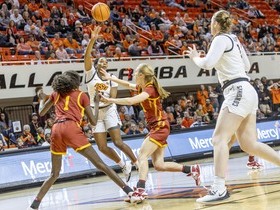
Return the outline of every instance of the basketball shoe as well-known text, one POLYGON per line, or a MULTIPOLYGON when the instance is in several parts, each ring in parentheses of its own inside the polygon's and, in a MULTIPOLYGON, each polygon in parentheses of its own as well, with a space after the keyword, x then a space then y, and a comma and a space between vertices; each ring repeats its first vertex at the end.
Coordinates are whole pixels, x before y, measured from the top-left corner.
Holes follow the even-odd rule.
POLYGON ((132 168, 132 165, 130 161, 126 161, 125 165, 122 169, 123 174, 124 173, 126 179, 126 183, 127 182, 130 180, 132 168))
POLYGON ((230 197, 229 193, 228 192, 226 187, 223 187, 225 188, 221 190, 215 189, 212 185, 211 189, 208 190, 208 194, 203 197, 197 199, 196 202, 200 203, 209 204, 214 203, 218 203, 230 197))
POLYGON ((201 185, 200 172, 200 166, 197 164, 193 165, 191 165, 191 169, 190 173, 187 174, 187 176, 192 176, 195 181, 196 185, 199 186, 201 185))
POLYGON ((138 188, 134 187, 134 192, 136 192, 142 196, 144 197, 144 199, 148 198, 148 195, 145 189, 143 188, 138 188))
POLYGON ((141 203, 144 199, 145 201, 145 198, 137 192, 135 191, 130 192, 128 193, 128 197, 123 201, 127 202, 137 204, 141 203))
POLYGON ((248 169, 253 169, 253 170, 262 168, 262 165, 256 161, 255 160, 253 161, 248 161, 246 165, 248 169))

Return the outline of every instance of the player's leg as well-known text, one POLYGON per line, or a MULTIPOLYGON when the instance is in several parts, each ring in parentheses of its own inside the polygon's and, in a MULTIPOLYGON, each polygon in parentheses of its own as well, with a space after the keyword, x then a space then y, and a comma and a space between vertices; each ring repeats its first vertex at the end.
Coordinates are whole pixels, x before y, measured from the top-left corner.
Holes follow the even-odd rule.
POLYGON ((214 148, 214 156, 215 172, 215 176, 222 177, 220 178, 225 178, 227 168, 227 164, 229 156, 228 143, 234 135, 236 130, 238 129, 241 123, 244 118, 233 113, 229 112, 228 108, 226 108, 221 110, 218 119, 215 129, 213 134, 212 141, 214 148))
POLYGON ((180 172, 182 172, 188 175, 186 176, 192 176, 194 179, 197 186, 201 185, 200 184, 200 167, 197 165, 190 165, 192 166, 183 165, 173 162, 164 162, 164 148, 159 147, 155 152, 151 155, 154 168, 158 171, 180 172))
POLYGON ((119 164, 122 169, 122 170, 125 175, 127 183, 130 179, 131 175, 132 166, 131 162, 137 167, 138 164, 137 159, 130 147, 122 141, 120 130, 120 128, 121 122, 118 114, 115 108, 111 107, 106 113, 104 120, 105 127, 107 131, 108 131, 113 142, 115 146, 123 152, 131 161, 127 161, 125 163, 123 159, 119 164))
POLYGON ((125 184, 121 178, 117 175, 117 173, 104 163, 102 159, 101 159, 91 145, 79 151, 79 153, 85 157, 98 169, 102 171, 114 181, 129 197, 130 198, 130 202, 134 203, 138 203, 143 202, 141 201, 145 199, 142 196, 137 193, 133 192, 133 191, 129 186, 125 184))
POLYGON ((241 149, 250 154, 256 155, 276 165, 280 166, 280 155, 273 149, 269 146, 263 143, 257 141, 256 126, 256 115, 254 114, 250 114, 242 123, 237 132, 237 138, 239 142, 241 149))
POLYGON ((95 127, 94 134, 94 138, 98 147, 99 151, 100 151, 108 157, 114 161, 118 164, 122 163, 121 162, 121 159, 115 151, 115 150, 110 147, 108 147, 107 142, 107 132, 106 121, 105 121, 107 114, 106 110, 100 109, 99 111, 99 115, 98 119, 97 124, 95 127))
MULTIPOLYGON (((255 160, 255 156, 253 155, 249 155, 248 160, 246 164, 246 167, 250 169, 259 169, 263 166, 255 160)), ((234 134, 228 144, 229 150, 232 146, 237 140, 236 134, 234 134)))
POLYGON ((137 159, 133 153, 131 149, 128 145, 123 142, 121 137, 120 130, 119 126, 116 127, 108 129, 108 131, 113 142, 115 146, 127 155, 127 157, 132 161, 124 161, 122 160, 118 163, 122 169, 123 172, 125 176, 127 183, 130 179, 132 170, 132 164, 134 164, 138 169, 138 163, 137 159))
POLYGON ((231 138, 229 142, 228 141, 228 145, 229 151, 230 149, 237 140, 236 134, 234 134, 231 138))
POLYGON ((213 134, 212 141, 214 149, 214 161, 215 173, 214 182, 208 195, 201 198, 197 199, 197 202, 203 203, 212 202, 225 199, 229 197, 227 190, 225 186, 225 179, 229 154, 229 150, 228 143, 239 127, 241 123, 244 118, 238 115, 229 112, 228 107, 221 109, 216 125, 216 127, 213 134))
POLYGON ((107 132, 95 132, 94 134, 94 138, 98 147, 99 150, 108 157, 117 163, 118 163, 122 160, 121 159, 117 153, 116 154, 115 150, 110 147, 108 147, 107 142, 107 132))
POLYGON ((139 165, 139 179, 136 187, 139 188, 145 189, 145 185, 148 173, 149 168, 148 159, 157 149, 158 147, 159 146, 149 140, 149 137, 146 137, 141 146, 138 157, 139 165))
POLYGON ((119 126, 115 128, 112 128, 108 129, 108 131, 113 142, 115 146, 125 153, 128 156, 132 163, 137 163, 137 159, 132 150, 129 146, 122 141, 120 130, 119 126))
POLYGON ((38 209, 39 206, 41 201, 50 188, 52 186, 59 176, 59 175, 61 168, 62 155, 56 155, 52 153, 51 157, 52 167, 50 177, 47 179, 45 181, 41 187, 38 194, 37 195, 30 207, 32 209, 38 209))

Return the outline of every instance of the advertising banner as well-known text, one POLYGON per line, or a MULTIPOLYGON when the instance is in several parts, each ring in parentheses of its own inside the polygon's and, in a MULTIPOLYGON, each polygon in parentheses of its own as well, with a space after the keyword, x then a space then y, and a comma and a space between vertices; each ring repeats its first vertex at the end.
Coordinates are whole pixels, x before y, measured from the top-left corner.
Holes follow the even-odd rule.
MULTIPOLYGON (((3 152, 0 156, 0 178, 0 189, 11 186, 15 186, 28 183, 32 183, 42 181, 51 174, 51 156, 50 151, 46 150, 47 151, 36 151, 25 153, 16 153, 12 155, 5 155, 3 152)), ((192 131, 187 129, 179 133, 171 133, 168 139, 168 147, 165 151, 165 158, 171 158, 176 159, 177 156, 188 158, 188 157, 197 155, 197 158, 200 158, 202 153, 213 152, 212 137, 213 129, 211 129, 192 131)), ((67 177, 76 175, 80 175, 85 173, 90 174, 96 172, 96 168, 85 158, 73 150, 69 148, 66 155, 62 159, 61 177, 67 177)), ((280 121, 269 121, 267 122, 261 122, 257 124, 257 130, 258 140, 262 142, 274 142, 279 140, 280 130, 280 121)), ((124 141, 132 148, 132 150, 137 157, 144 138, 143 136, 135 136, 135 138, 124 141)), ((94 148, 106 164, 112 167, 117 165, 113 161, 99 151, 96 145, 93 145, 94 148)), ((130 161, 124 153, 114 146, 113 142, 109 142, 109 146, 113 148, 124 161, 130 161)))
MULTIPOLYGON (((108 67, 108 71, 112 73, 119 78, 129 80, 133 80, 133 72, 140 63, 146 63, 152 66, 155 70, 156 75, 163 87, 170 87, 194 85, 207 84, 214 84, 218 83, 217 77, 215 69, 210 70, 200 69, 188 58, 180 57, 168 57, 140 59, 134 58, 122 61, 114 61, 109 59, 108 67)), ((71 63, 32 65, 1 66, 0 71, 0 87, 1 99, 9 99, 16 98, 33 97, 35 93, 34 91, 36 86, 43 86, 47 94, 51 92, 51 84, 55 76, 69 70, 76 70, 82 77, 82 84, 81 89, 85 91, 86 89, 84 82, 84 64, 80 61, 71 63)), ((280 61, 280 55, 268 55, 266 56, 250 56, 251 67, 248 74, 252 79, 259 78, 265 76, 269 79, 279 79, 280 77, 279 65, 280 61)))

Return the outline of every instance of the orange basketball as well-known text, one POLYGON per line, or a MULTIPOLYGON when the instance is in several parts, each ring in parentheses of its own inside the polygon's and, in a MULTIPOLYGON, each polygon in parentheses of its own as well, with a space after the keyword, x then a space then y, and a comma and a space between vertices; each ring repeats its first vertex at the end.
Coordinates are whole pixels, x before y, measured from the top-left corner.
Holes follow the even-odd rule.
POLYGON ((98 3, 93 6, 91 11, 92 15, 92 16, 96 21, 103 22, 109 19, 110 15, 110 9, 107 5, 107 4, 99 2, 100 3, 98 3))

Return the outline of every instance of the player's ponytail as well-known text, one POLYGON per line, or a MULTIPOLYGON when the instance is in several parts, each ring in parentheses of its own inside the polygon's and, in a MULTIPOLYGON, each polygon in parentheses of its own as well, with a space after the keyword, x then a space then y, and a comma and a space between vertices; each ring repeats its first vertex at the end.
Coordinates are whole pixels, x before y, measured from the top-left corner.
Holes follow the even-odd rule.
POLYGON ((161 98, 163 99, 167 98, 170 94, 170 92, 169 92, 162 88, 162 87, 158 81, 158 80, 154 74, 153 77, 153 81, 154 85, 156 88, 161 98))
POLYGON ((153 83, 159 94, 162 99, 166 98, 171 94, 168 92, 164 89, 162 87, 159 83, 158 80, 155 75, 154 72, 153 68, 147 64, 141 64, 139 67, 139 73, 141 73, 145 75, 145 79, 146 83, 153 83))
POLYGON ((231 31, 232 23, 232 19, 229 12, 224 10, 221 10, 217 12, 213 15, 214 20, 218 23, 220 27, 220 32, 218 33, 229 33, 231 31))

